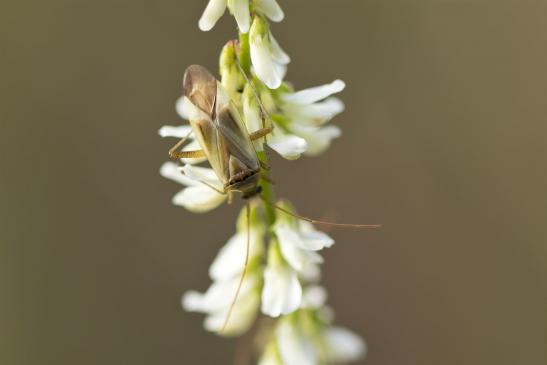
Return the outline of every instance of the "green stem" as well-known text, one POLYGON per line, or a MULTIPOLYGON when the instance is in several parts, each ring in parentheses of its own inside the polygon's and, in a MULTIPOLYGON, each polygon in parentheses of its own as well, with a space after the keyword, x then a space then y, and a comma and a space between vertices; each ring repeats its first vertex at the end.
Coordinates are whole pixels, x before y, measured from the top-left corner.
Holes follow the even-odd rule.
MULTIPOLYGON (((275 197, 274 196, 273 188, 271 182, 263 178, 261 178, 262 195, 267 201, 274 202, 275 197)), ((267 222, 268 226, 271 227, 275 222, 276 218, 276 214, 274 209, 268 204, 263 204, 265 209, 267 222)), ((256 152, 259 159, 263 164, 268 165, 268 159, 265 151, 256 152)))
POLYGON ((249 33, 245 34, 239 32, 239 41, 240 51, 239 58, 241 66, 245 73, 248 75, 251 73, 251 63, 250 52, 249 33))

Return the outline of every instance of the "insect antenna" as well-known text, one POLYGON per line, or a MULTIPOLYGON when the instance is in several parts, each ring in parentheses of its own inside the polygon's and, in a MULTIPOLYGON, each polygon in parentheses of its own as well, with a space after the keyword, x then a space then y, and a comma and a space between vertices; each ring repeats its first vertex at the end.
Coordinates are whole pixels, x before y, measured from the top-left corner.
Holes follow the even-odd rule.
POLYGON ((317 220, 304 216, 294 213, 282 207, 275 204, 268 200, 263 196, 261 195, 262 200, 269 206, 295 218, 309 222, 313 224, 329 226, 337 227, 352 228, 367 228, 372 229, 381 228, 381 224, 361 224, 341 223, 337 223, 317 220))
POLYGON ((246 274, 249 260, 250 252, 250 219, 251 217, 250 204, 248 201, 245 206, 246 211, 247 229, 246 246, 246 250, 243 268, 237 288, 233 299, 231 303, 225 319, 224 323, 220 332, 224 332, 229 322, 231 316, 234 309, 242 287, 246 274))

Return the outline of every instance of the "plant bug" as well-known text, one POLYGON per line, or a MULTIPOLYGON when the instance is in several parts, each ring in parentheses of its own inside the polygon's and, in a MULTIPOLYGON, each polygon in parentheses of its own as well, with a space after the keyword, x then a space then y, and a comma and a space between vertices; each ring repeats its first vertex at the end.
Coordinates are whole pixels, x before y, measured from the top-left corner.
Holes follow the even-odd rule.
POLYGON ((183 84, 185 106, 188 110, 190 125, 202 149, 195 151, 175 151, 185 141, 186 137, 170 150, 169 154, 171 158, 187 158, 206 157, 217 176, 224 186, 224 190, 218 193, 228 194, 231 201, 233 192, 241 192, 244 198, 250 198, 260 193, 259 181, 260 177, 261 164, 254 149, 252 141, 263 137, 271 131, 270 127, 261 129, 251 134, 248 133, 244 123, 235 105, 229 99, 220 82, 202 66, 194 65, 188 67, 184 75, 183 84))

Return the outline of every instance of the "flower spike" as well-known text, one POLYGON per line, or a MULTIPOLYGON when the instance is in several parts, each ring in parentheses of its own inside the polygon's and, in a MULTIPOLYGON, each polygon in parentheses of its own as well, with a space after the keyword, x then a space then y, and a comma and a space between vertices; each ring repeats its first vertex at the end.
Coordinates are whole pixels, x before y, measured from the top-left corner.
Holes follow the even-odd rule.
POLYGON ((322 251, 335 245, 334 238, 315 227, 320 225, 347 228, 380 228, 379 224, 352 224, 321 221, 298 214, 289 202, 275 199, 267 155, 270 148, 289 161, 322 154, 342 132, 338 126, 328 123, 345 109, 344 103, 335 95, 344 90, 346 83, 338 79, 326 84, 297 91, 284 79, 291 59, 271 32, 269 21, 280 22, 286 16, 276 0, 209 0, 198 23, 200 30, 210 31, 227 10, 235 18, 240 39, 228 41, 222 49, 219 60, 219 76, 198 65, 189 66, 183 77, 183 96, 176 101, 175 108, 178 115, 189 123, 160 127, 159 136, 180 140, 168 152, 173 161, 165 162, 160 169, 160 175, 184 186, 172 199, 173 203, 196 213, 208 212, 239 195, 246 200, 237 220, 235 232, 222 247, 209 268, 211 284, 202 292, 192 290, 183 294, 181 304, 186 311, 204 313, 204 329, 222 336, 240 336, 254 329, 259 335, 257 359, 259 365, 330 365, 354 361, 365 355, 367 349, 364 341, 350 330, 334 325, 333 310, 328 306, 326 289, 319 284, 321 276, 322 251), (266 321, 256 321, 260 314, 270 318, 266 321))

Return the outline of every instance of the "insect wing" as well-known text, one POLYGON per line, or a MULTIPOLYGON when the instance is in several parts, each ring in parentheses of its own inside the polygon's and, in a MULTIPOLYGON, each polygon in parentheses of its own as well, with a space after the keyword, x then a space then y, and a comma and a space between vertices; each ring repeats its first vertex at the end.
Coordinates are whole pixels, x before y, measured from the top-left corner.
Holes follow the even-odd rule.
POLYGON ((217 95, 217 102, 215 123, 218 129, 219 150, 222 162, 228 170, 228 176, 232 177, 234 170, 233 163, 237 164, 236 170, 248 170, 252 172, 257 171, 260 165, 253 146, 246 128, 236 107, 221 94, 223 90, 219 84, 219 92, 217 95))
POLYGON ((215 173, 225 186, 229 185, 235 175, 239 176, 253 173, 259 170, 259 162, 246 128, 237 109, 230 100, 220 83, 202 66, 194 65, 187 69, 184 79, 184 107, 188 112, 189 120, 196 138, 208 159, 215 173))
POLYGON ((219 151, 219 145, 222 145, 222 136, 219 136, 218 129, 214 122, 209 119, 192 120, 191 118, 190 123, 195 135, 210 164, 220 181, 225 185, 229 179, 229 175, 225 171, 222 155, 219 151))

